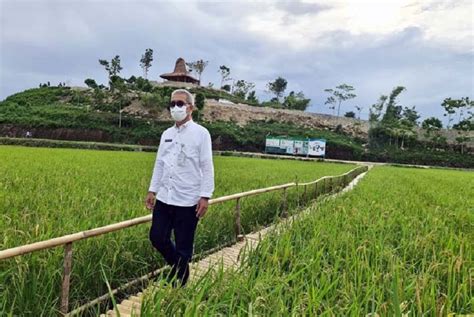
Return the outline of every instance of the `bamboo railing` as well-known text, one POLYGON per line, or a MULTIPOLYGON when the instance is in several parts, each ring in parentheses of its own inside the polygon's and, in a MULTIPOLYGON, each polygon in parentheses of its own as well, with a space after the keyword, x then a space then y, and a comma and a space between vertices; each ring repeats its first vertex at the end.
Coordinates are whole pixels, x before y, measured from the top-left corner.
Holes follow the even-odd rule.
MULTIPOLYGON (((63 275, 61 287, 60 313, 64 315, 71 315, 76 314, 84 310, 88 307, 96 304, 110 297, 112 294, 106 294, 85 305, 82 306, 69 313, 69 299, 70 279, 72 267, 73 253, 72 246, 74 242, 109 233, 152 221, 152 214, 100 227, 55 238, 7 249, 0 251, 0 261, 14 257, 60 246, 64 246, 63 269, 63 275)), ((213 205, 234 200, 236 201, 234 216, 234 223, 235 237, 238 241, 243 239, 241 231, 241 212, 240 203, 242 198, 274 191, 283 190, 283 196, 281 217, 288 217, 287 202, 287 189, 294 187, 303 187, 303 199, 307 200, 307 191, 308 187, 314 185, 315 189, 315 199, 321 193, 326 194, 334 191, 336 185, 346 186, 358 175, 368 170, 368 166, 359 166, 343 174, 335 176, 324 176, 314 181, 303 183, 295 182, 248 191, 221 197, 209 200, 209 205, 213 205)), ((164 268, 161 268, 126 284, 110 292, 114 294, 126 287, 129 287, 154 276, 164 268)))

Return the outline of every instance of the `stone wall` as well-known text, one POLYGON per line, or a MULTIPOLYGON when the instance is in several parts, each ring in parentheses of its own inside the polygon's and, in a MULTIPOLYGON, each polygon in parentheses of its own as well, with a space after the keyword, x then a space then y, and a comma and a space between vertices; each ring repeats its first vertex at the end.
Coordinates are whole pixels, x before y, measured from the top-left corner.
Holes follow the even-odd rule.
MULTIPOLYGON (((330 115, 313 113, 295 110, 279 109, 267 107, 257 107, 244 104, 235 104, 225 100, 219 101, 207 99, 202 115, 204 120, 209 122, 220 121, 232 121, 241 126, 245 126, 248 123, 255 120, 262 121, 272 121, 291 123, 304 127, 317 129, 334 130, 336 126, 341 125, 342 130, 350 135, 359 137, 364 139, 368 139, 369 122, 365 120, 361 120, 343 117, 338 117, 330 115)), ((130 114, 147 117, 152 117, 158 120, 170 120, 169 112, 166 110, 151 113, 150 110, 143 108, 138 100, 134 100, 130 106, 124 110, 130 114)), ((453 130, 441 130, 439 133, 447 138, 448 143, 456 144, 455 140, 458 135, 457 131, 453 130)), ((474 132, 470 132, 471 139, 472 141, 467 143, 467 147, 474 148, 474 132)), ((417 128, 419 139, 426 140, 423 129, 417 128)))
POLYGON ((220 102, 213 100, 206 100, 206 105, 203 112, 203 116, 206 121, 233 121, 242 126, 253 120, 272 120, 280 122, 294 123, 300 126, 311 128, 333 130, 337 125, 341 125, 342 129, 349 134, 366 138, 368 133, 369 125, 368 121, 322 114, 318 114, 295 110, 278 109, 267 107, 256 107, 243 104, 234 104, 227 102, 220 102))

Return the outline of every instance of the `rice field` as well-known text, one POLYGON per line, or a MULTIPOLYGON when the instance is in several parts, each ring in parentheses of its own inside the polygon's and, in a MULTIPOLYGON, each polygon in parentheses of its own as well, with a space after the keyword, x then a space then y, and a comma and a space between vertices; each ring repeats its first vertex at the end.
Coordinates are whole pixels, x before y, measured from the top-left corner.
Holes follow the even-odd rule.
MULTIPOLYGON (((105 225, 148 214, 143 202, 149 183, 155 158, 155 153, 36 148, 9 146, 0 146, 0 250, 105 225)), ((70 310, 105 293, 107 289, 102 276, 106 275, 112 287, 116 287, 132 279, 145 274, 163 265, 164 261, 153 249, 148 240, 149 225, 145 224, 106 235, 73 243, 73 268, 71 280, 70 310)), ((22 256, 0 262, 0 315, 49 316, 57 314, 61 280, 63 248, 59 247, 22 256)), ((291 182, 297 180, 301 182, 313 180, 325 175, 337 175, 349 171, 354 165, 329 163, 226 157, 217 156, 214 161, 216 190, 214 197, 291 182)), ((225 203, 211 207, 198 226, 195 245, 195 254, 234 240, 233 223, 234 203, 225 203)), ((241 204, 243 232, 249 232, 273 222, 280 212, 282 197, 280 191, 242 199, 241 204)), ((300 203, 293 188, 288 191, 289 211, 294 212, 300 203)))
POLYGON ((142 309, 142 316, 173 315, 196 316, 320 316, 449 316, 474 313, 474 173, 448 170, 387 167, 374 167, 353 191, 311 207, 311 212, 287 226, 287 230, 277 235, 269 234, 255 250, 244 256, 240 270, 223 272, 222 267, 217 267, 197 283, 183 289, 158 288, 146 297, 142 309))

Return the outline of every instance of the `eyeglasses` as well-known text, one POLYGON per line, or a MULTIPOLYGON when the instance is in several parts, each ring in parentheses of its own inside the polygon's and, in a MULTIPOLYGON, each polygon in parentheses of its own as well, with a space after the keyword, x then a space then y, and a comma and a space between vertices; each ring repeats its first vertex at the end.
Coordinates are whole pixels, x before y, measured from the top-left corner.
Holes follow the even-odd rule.
POLYGON ((172 107, 176 106, 180 108, 186 105, 187 103, 181 100, 176 100, 178 101, 171 101, 168 106, 168 110, 169 109, 172 107))

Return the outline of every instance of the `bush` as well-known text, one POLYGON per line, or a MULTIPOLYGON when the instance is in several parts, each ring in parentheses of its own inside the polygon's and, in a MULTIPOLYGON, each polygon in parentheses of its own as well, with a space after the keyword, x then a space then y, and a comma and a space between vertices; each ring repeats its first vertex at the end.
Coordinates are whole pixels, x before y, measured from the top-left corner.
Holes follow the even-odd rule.
POLYGON ((140 98, 140 100, 145 108, 150 109, 156 110, 161 109, 165 109, 167 106, 169 102, 169 97, 161 95, 159 92, 152 92, 154 93, 149 93, 143 94, 140 98))
POLYGON ((98 86, 95 80, 90 78, 89 78, 84 81, 84 82, 88 87, 94 89, 98 87, 98 86))

